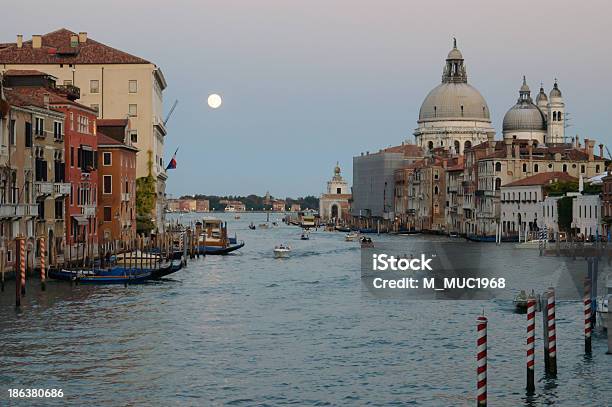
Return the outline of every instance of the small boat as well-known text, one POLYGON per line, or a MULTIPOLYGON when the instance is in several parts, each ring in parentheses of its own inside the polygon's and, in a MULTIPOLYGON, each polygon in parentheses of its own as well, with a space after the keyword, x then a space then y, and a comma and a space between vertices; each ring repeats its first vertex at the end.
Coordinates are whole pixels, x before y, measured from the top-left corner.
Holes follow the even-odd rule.
POLYGON ((354 241, 358 239, 359 238, 359 234, 355 232, 350 232, 345 235, 345 241, 354 241))
POLYGON ((289 257, 291 250, 290 246, 284 244, 280 244, 274 248, 274 257, 277 258, 285 258, 289 257))
POLYGON ((228 237, 227 228, 227 223, 223 222, 219 219, 215 218, 204 218, 202 222, 197 222, 195 228, 197 239, 197 245, 200 253, 214 255, 224 255, 240 249, 245 245, 244 241, 238 241, 236 237, 228 237))
POLYGON ((269 227, 270 226, 266 223, 261 223, 263 224, 259 224, 258 227, 261 229, 268 229, 269 227))
POLYGON ((450 232, 449 235, 450 238, 458 238, 459 236, 460 235, 456 232, 450 232))
POLYGON ((300 239, 303 240, 309 240, 309 233, 307 232, 303 232, 301 235, 300 239))
POLYGON ((604 297, 597 297, 596 314, 597 318, 596 319, 599 325, 603 326, 603 329, 609 329, 610 312, 609 311, 610 303, 612 300, 612 295, 608 295, 604 297))
POLYGON ((362 249, 363 248, 372 248, 374 247, 374 243, 373 242, 370 238, 363 236, 360 241, 362 249))
POLYGON ((364 234, 370 234, 377 233, 377 229, 371 228, 361 228, 360 230, 359 228, 359 233, 364 234))
POLYGON ((255 230, 256 228, 256 226, 251 222, 252 223, 248 226, 250 230, 255 230))
POLYGON ((334 228, 336 231, 348 233, 351 232, 350 228, 346 227, 339 226, 335 226, 335 228, 334 228))
POLYGON ((234 219, 238 220, 242 217, 240 215, 236 214, 234 217, 234 219))
POLYGON ((149 269, 135 269, 137 268, 128 269, 121 267, 116 267, 110 269, 78 270, 56 269, 50 269, 48 275, 50 278, 64 281, 76 281, 80 283, 103 284, 133 284, 142 283, 152 278, 152 271, 149 269))
POLYGON ((273 227, 274 226, 278 226, 277 222, 273 221, 275 222, 272 222, 273 227))
POLYGON ((467 239, 474 242, 491 242, 495 243, 496 239, 494 235, 467 235, 466 238, 467 239))
POLYGON ((525 291, 521 290, 519 294, 516 295, 513 301, 513 303, 515 307, 515 311, 518 313, 523 314, 527 312, 527 295, 525 291))
POLYGON ((423 233, 419 230, 411 229, 401 229, 396 233, 399 235, 412 235, 419 234, 423 233))
POLYGON ((159 279, 165 277, 178 271, 181 270, 182 266, 182 262, 176 262, 176 263, 171 261, 167 266, 161 267, 158 269, 153 269, 151 272, 151 278, 154 279, 159 279))
POLYGON ((544 239, 538 240, 540 239, 535 239, 525 242, 521 242, 514 245, 515 249, 538 249, 541 247, 540 246, 544 248, 546 245, 546 240, 544 239))

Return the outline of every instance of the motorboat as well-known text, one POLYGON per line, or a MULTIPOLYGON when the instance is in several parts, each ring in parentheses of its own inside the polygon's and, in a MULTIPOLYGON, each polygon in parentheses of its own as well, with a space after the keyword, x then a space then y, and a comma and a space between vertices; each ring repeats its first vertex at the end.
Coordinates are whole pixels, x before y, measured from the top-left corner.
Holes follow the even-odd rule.
POLYGON ((256 228, 256 226, 251 222, 252 223, 248 226, 250 230, 255 230, 256 228))
POLYGON ((374 246, 374 244, 371 238, 365 236, 361 238, 360 243, 362 248, 373 248, 374 246))
POLYGON ((540 247, 545 248, 547 243, 546 239, 535 239, 524 242, 517 243, 513 246, 517 249, 539 249, 540 247))
POLYGON ((310 239, 309 234, 309 233, 310 232, 306 231, 302 233, 300 239, 303 240, 308 240, 310 239))
POLYGON ((265 223, 261 223, 263 224, 259 224, 258 227, 261 229, 267 229, 269 228, 269 224, 265 223))
POLYGON ((274 257, 277 258, 285 258, 289 257, 291 251, 291 247, 282 243, 274 248, 274 257))
POLYGON ((527 301, 528 297, 525 291, 526 290, 521 290, 519 294, 516 295, 513 301, 514 306, 517 313, 521 313, 522 314, 527 312, 527 301))
POLYGON ((195 233, 196 231, 198 249, 200 253, 214 255, 222 255, 230 253, 241 248, 245 245, 244 241, 238 241, 236 237, 232 238, 228 236, 227 223, 215 218, 205 218, 200 222, 196 222, 195 233))
POLYGON ((359 238, 359 234, 355 232, 350 232, 345 235, 345 241, 349 241, 348 242, 357 240, 359 238))

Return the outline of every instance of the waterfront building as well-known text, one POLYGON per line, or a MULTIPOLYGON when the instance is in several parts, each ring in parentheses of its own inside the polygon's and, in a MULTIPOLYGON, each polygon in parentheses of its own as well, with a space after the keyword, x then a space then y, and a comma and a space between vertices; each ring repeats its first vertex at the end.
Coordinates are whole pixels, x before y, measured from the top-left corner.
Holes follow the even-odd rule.
POLYGON ((284 212, 286 209, 286 202, 283 200, 274 200, 272 203, 272 211, 277 212, 284 212))
POLYGON ((102 133, 103 126, 98 131, 98 156, 97 160, 99 164, 98 173, 98 203, 97 211, 100 226, 99 233, 105 243, 120 241, 127 242, 136 237, 136 171, 137 149, 132 145, 129 135, 127 125, 124 129, 124 137, 121 141, 102 133))
POLYGON ((196 199, 192 198, 183 198, 179 200, 179 207, 180 211, 185 212, 195 212, 197 207, 196 199))
POLYGON ((334 168, 334 175, 327 183, 326 193, 321 194, 319 201, 319 215, 322 220, 327 221, 331 221, 335 223, 339 221, 347 219, 350 214, 350 205, 351 195, 347 180, 346 182, 341 174, 341 169, 338 162, 334 168))
POLYGON ((292 203, 294 204, 291 204, 290 209, 291 212, 297 212, 301 211, 301 205, 296 203, 292 203))
POLYGON ((463 211, 463 192, 464 156, 462 155, 449 159, 445 170, 446 180, 446 217, 447 231, 455 233, 463 233, 462 226, 464 218, 463 211))
POLYGON ((363 153, 359 156, 353 157, 353 184, 351 212, 352 217, 365 218, 369 219, 374 218, 388 220, 394 220, 394 196, 395 182, 394 175, 396 170, 423 158, 423 150, 417 145, 404 143, 398 146, 382 149, 376 153, 363 153))
POLYGON ((463 56, 457 47, 456 40, 454 40, 453 47, 447 57, 442 77, 442 83, 429 92, 422 104, 419 113, 418 126, 414 133, 416 144, 428 152, 440 147, 448 150, 452 150, 457 154, 463 154, 465 149, 483 142, 496 133, 491 125, 489 108, 484 98, 477 89, 469 84, 463 56))
POLYGON ((601 211, 602 205, 600 194, 585 195, 579 194, 574 197, 572 204, 572 229, 574 229, 576 234, 584 238, 591 240, 591 238, 603 235, 602 234, 602 215, 601 211))
POLYGON ((178 212, 180 211, 180 207, 179 200, 177 199, 168 199, 167 202, 167 210, 170 212, 178 212))
POLYGON ((196 212, 209 212, 209 200, 203 199, 197 199, 196 202, 196 212))
POLYGON ((5 237, 11 238, 20 234, 28 237, 33 248, 36 237, 43 236, 47 238, 48 255, 63 246, 65 234, 65 199, 69 191, 66 187, 64 156, 64 114, 51 108, 50 103, 53 96, 45 88, 35 87, 7 87, 12 77, 5 77, 3 91, 6 101, 10 107, 7 118, 7 148, 3 149, 7 154, 6 165, 2 170, 1 181, 4 199, 12 204, 1 210, 16 211, 12 218, 12 222, 4 233, 5 237), (34 214, 34 204, 37 209, 34 214))
MULTIPOLYGON (((245 212, 246 210, 246 205, 240 201, 234 200, 221 200, 218 202, 222 205, 226 205, 225 206, 224 210, 227 212, 245 212)), ((270 205, 272 205, 275 200, 270 200, 270 205)))
POLYGON ((547 196, 546 187, 553 183, 563 181, 577 181, 577 179, 564 172, 555 171, 537 174, 502 186, 500 191, 502 236, 515 236, 519 234, 524 237, 526 232, 531 234, 532 238, 536 238, 535 233, 546 224, 544 220, 546 217, 544 212, 548 210, 548 218, 552 219, 551 226, 556 222, 555 214, 557 208, 551 209, 556 200, 549 200, 546 204, 542 204, 547 196))
POLYGON ((612 235, 610 225, 612 222, 612 176, 608 170, 602 178, 602 192, 601 196, 602 204, 602 223, 603 233, 607 236, 612 235))
POLYGON ((164 227, 165 187, 167 176, 163 160, 164 140, 167 133, 162 117, 163 113, 163 92, 167 85, 161 69, 151 62, 101 43, 89 38, 86 32, 76 33, 63 28, 43 35, 33 35, 31 41, 24 41, 23 36, 18 35, 15 43, 4 43, 0 51, 0 70, 16 69, 37 70, 54 76, 60 85, 75 86, 81 89, 79 102, 96 110, 100 119, 129 117, 132 143, 139 149, 136 172, 138 177, 152 176, 155 183, 156 197, 155 216, 156 226, 160 229, 164 227))

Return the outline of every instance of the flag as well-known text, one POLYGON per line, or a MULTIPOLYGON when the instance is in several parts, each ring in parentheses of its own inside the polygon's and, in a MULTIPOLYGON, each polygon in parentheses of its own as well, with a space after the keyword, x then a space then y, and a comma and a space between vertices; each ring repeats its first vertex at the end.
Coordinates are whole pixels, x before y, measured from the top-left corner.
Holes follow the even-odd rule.
POLYGON ((178 151, 178 148, 177 148, 169 163, 166 168, 166 170, 172 169, 176 169, 177 164, 176 159, 176 155, 178 151))

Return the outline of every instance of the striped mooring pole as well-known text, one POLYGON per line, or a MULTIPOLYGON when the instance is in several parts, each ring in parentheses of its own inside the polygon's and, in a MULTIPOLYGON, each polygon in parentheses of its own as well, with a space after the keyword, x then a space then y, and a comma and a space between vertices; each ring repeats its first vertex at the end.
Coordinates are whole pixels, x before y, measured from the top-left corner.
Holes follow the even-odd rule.
POLYGON ((584 331, 585 349, 585 353, 590 354, 592 350, 591 341, 591 333, 592 329, 591 325, 592 317, 591 289, 591 281, 589 278, 585 278, 584 283, 584 295, 583 299, 584 307, 584 331))
POLYGON ((556 360, 557 356, 556 349, 556 332, 555 309, 555 295, 554 288, 550 287, 547 296, 547 314, 548 336, 549 367, 548 373, 553 376, 556 376, 557 372, 557 365, 556 360))
POLYGON ((25 285, 26 283, 26 265, 27 259, 26 257, 25 238, 20 238, 19 243, 20 247, 19 252, 20 250, 20 277, 21 295, 25 297, 26 291, 25 285))
POLYGON ((536 303, 536 299, 533 293, 527 298, 527 333, 526 366, 527 370, 526 373, 527 379, 526 390, 530 393, 535 391, 534 367, 535 361, 535 325, 536 303))
POLYGON ((40 237, 39 243, 40 253, 40 268, 41 290, 45 292, 46 270, 46 266, 45 262, 46 258, 46 254, 45 237, 40 237))
POLYGON ((477 406, 482 407, 487 405, 487 318, 483 315, 477 317, 477 406))

